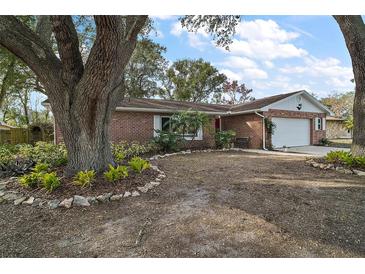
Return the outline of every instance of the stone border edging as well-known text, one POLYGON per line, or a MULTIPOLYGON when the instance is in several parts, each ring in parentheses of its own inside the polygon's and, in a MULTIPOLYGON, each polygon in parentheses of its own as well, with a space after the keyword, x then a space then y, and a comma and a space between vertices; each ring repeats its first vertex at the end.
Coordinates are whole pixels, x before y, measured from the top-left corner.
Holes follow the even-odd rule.
POLYGON ((158 172, 158 174, 155 179, 147 183, 143 186, 139 187, 135 190, 117 194, 111 193, 107 193, 101 194, 97 196, 90 196, 86 197, 78 195, 74 195, 73 197, 67 198, 61 201, 57 199, 49 200, 40 198, 36 198, 32 196, 25 196, 20 193, 13 190, 6 191, 5 189, 7 184, 17 179, 17 177, 12 177, 6 182, 0 182, 0 204, 5 201, 9 202, 13 202, 15 206, 22 205, 26 205, 36 207, 45 207, 51 209, 55 209, 60 207, 68 209, 74 206, 87 207, 93 204, 103 203, 111 201, 118 201, 123 198, 132 197, 137 197, 141 195, 140 193, 147 193, 151 189, 159 185, 166 176, 164 172, 157 167, 159 166, 151 165, 152 169, 158 172))
POLYGON ((365 176, 365 171, 358 170, 354 169, 349 169, 339 166, 336 167, 334 164, 320 163, 316 162, 314 159, 310 159, 305 162, 309 164, 313 167, 325 170, 332 169, 330 170, 334 170, 340 173, 347 174, 351 174, 359 176, 365 176))

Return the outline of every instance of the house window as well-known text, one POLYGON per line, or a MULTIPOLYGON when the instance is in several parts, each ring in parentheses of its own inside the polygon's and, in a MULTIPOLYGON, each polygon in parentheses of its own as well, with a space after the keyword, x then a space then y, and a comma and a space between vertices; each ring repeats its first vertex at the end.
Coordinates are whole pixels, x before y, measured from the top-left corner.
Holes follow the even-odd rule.
POLYGON ((315 130, 325 130, 325 118, 321 118, 317 117, 316 119, 315 117, 315 130))
MULTIPOLYGON (((169 132, 173 131, 173 129, 170 122, 170 118, 169 116, 165 116, 155 115, 154 118, 154 131, 157 130, 166 131, 164 132, 169 132)), ((203 132, 201 127, 196 134, 195 134, 191 132, 187 132, 184 134, 184 138, 187 140, 191 140, 194 136, 194 140, 202 140, 203 138, 203 132)), ((156 132, 154 132, 154 136, 156 136, 156 132)))

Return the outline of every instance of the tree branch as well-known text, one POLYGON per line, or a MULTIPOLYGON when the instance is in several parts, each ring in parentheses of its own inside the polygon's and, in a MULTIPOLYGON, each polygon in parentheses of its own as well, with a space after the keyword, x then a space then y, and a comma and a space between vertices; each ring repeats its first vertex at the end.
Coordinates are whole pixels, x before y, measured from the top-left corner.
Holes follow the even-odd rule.
POLYGON ((50 16, 45 16, 41 15, 37 17, 36 34, 41 38, 44 43, 46 43, 49 47, 53 46, 51 44, 52 40, 51 39, 52 33, 52 29, 50 20, 50 16))
POLYGON ((83 73, 84 69, 82 58, 79 48, 79 42, 77 33, 74 25, 71 16, 51 16, 51 20, 54 34, 57 42, 58 50, 62 64, 62 76, 63 80, 71 89, 76 86, 76 85, 81 78, 83 73))
POLYGON ((46 90, 51 91, 52 89, 51 83, 54 84, 59 81, 59 74, 61 70, 61 64, 59 60, 48 45, 40 39, 41 38, 14 16, 0 16, 0 44, 19 58, 31 68, 45 86, 48 84, 49 88, 46 90))

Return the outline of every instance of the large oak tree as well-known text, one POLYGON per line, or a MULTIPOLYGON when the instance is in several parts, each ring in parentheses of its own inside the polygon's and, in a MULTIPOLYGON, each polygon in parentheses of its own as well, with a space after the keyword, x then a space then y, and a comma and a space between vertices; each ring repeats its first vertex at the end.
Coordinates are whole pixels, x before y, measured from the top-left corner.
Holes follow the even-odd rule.
POLYGON ((353 109, 353 141, 351 150, 354 155, 363 156, 365 155, 365 25, 361 16, 334 16, 334 17, 339 25, 343 35, 351 57, 354 75, 355 85, 355 93, 353 109))
MULTIPOLYGON (((138 35, 146 24, 149 16, 94 16, 96 31, 92 46, 85 63, 80 51, 78 33, 71 16, 39 16, 35 32, 14 16, 0 16, 0 45, 7 49, 28 65, 44 88, 44 92, 48 97, 56 122, 60 128, 68 151, 68 166, 67 170, 70 175, 79 170, 92 169, 99 171, 104 170, 113 160, 110 148, 108 131, 111 115, 118 101, 124 94, 124 70, 130 59, 136 45, 138 35), (52 33, 57 45, 57 53, 53 50, 51 40, 52 33)), ((206 31, 212 33, 218 45, 226 46, 229 41, 227 34, 234 33, 234 29, 240 18, 236 16, 187 16, 182 19, 182 23, 193 31, 200 27, 204 27, 206 31)))

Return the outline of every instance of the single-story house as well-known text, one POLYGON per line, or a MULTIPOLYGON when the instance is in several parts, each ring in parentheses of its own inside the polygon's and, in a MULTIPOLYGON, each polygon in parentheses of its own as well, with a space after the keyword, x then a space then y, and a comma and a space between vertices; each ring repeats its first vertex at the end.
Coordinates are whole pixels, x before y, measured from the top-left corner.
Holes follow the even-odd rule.
POLYGON ((338 117, 333 116, 329 116, 325 119, 327 120, 327 124, 326 135, 328 139, 348 139, 352 138, 352 130, 348 129, 346 126, 346 119, 338 117))
MULTIPOLYGON (((112 117, 110 129, 111 141, 118 142, 123 140, 130 141, 148 142, 157 134, 155 130, 167 129, 162 127, 173 113, 189 110, 203 112, 209 115, 210 123, 208 127, 201 129, 195 137, 194 146, 207 147, 214 147, 214 132, 221 130, 234 130, 237 138, 245 138, 249 140, 248 148, 288 147, 318 144, 321 139, 326 137, 326 115, 332 115, 331 111, 305 90, 277 95, 235 105, 210 104, 154 99, 139 99, 127 98, 119 103, 112 117), (273 132, 268 132, 266 125, 269 120, 275 125, 273 132)), ((56 124, 55 129, 55 143, 62 142, 62 135, 56 124)))

